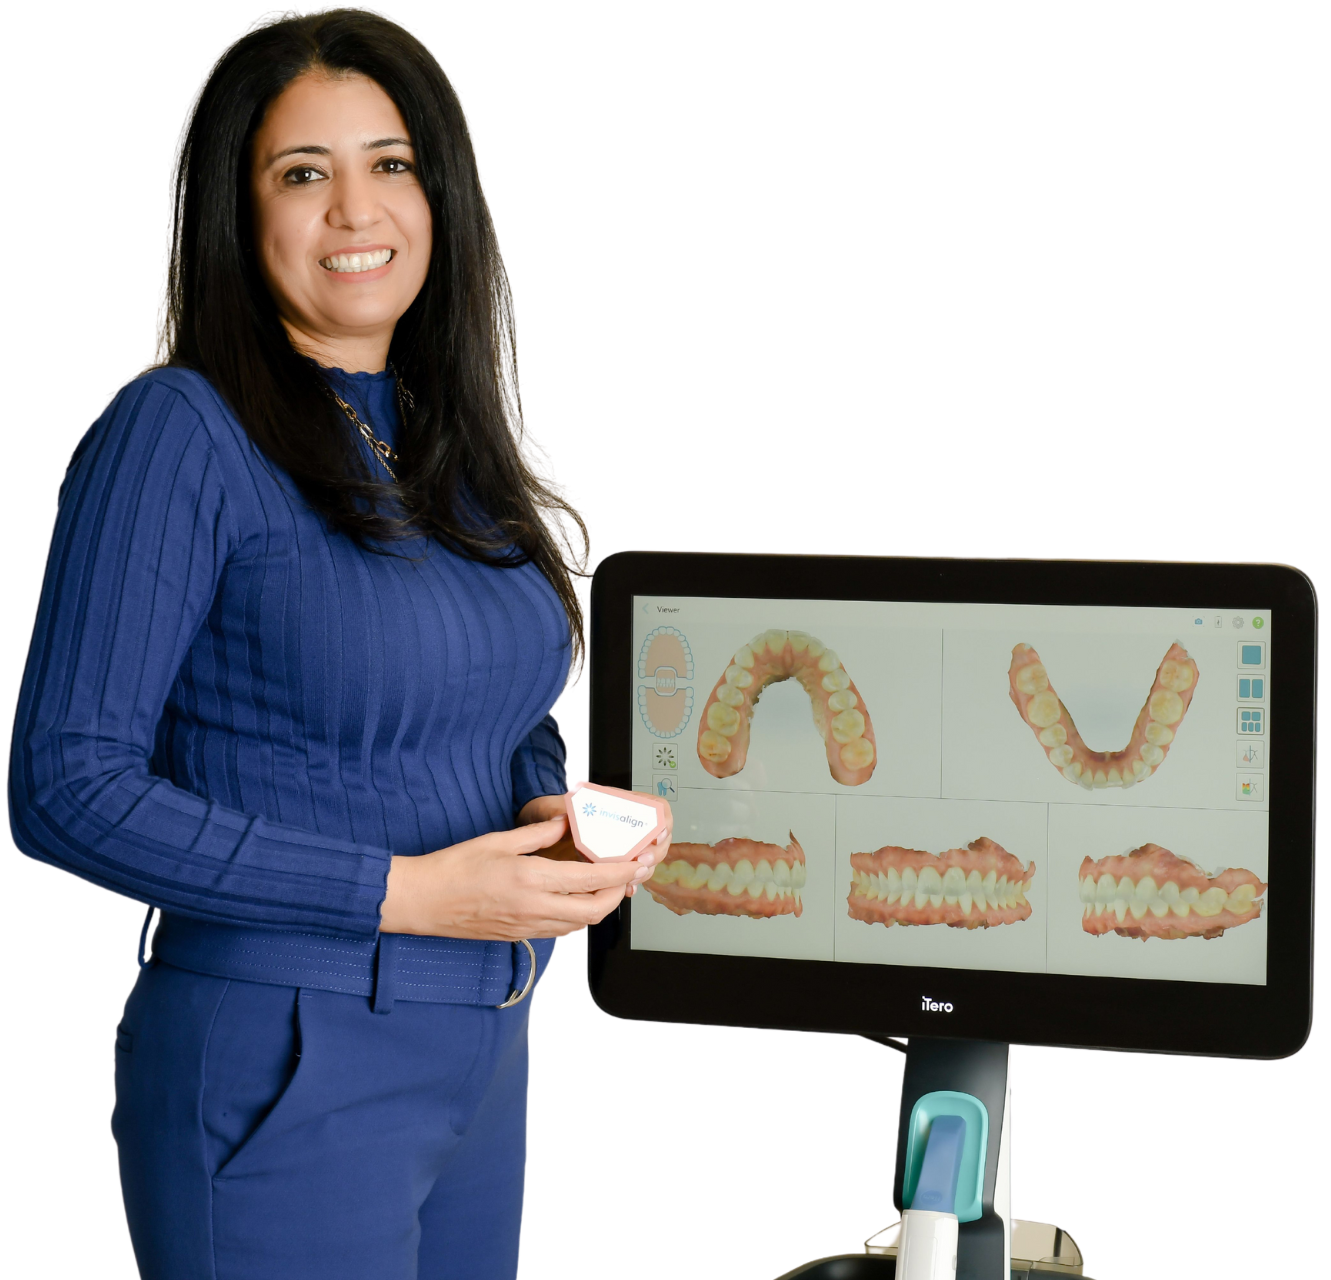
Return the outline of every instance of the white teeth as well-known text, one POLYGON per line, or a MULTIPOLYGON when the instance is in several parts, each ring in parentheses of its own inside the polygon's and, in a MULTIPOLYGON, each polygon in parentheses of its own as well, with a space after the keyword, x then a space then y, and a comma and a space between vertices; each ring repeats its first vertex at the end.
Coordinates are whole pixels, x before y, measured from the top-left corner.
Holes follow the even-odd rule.
POLYGON ((1141 758, 1146 766, 1155 767, 1163 761, 1164 753, 1160 747, 1147 743, 1141 749, 1141 758))
POLYGON ((1094 788, 1103 788, 1108 785, 1107 774, 1102 770, 1094 773, 1094 788))
POLYGON ((1029 695, 1039 694, 1047 690, 1049 685, 1046 669, 1040 663, 1034 663, 1023 667, 1015 674, 1014 681, 1018 690, 1022 693, 1029 695))
POLYGON ((1145 740, 1155 746, 1162 747, 1168 745, 1174 737, 1173 731, 1163 724, 1152 721, 1148 723, 1144 732, 1145 740))
POLYGON ((875 750, 873 744, 864 738, 855 738, 842 746, 839 754, 842 762, 847 768, 856 769, 867 767, 875 759, 875 750))
POLYGON ((846 744, 853 740, 861 737, 865 727, 865 717, 857 710, 851 709, 842 711, 835 716, 832 721, 832 735, 839 744, 846 744))
POLYGON ((1110 787, 1120 787, 1122 784, 1122 778, 1117 768, 1110 768, 1107 775, 1107 785, 1110 787))
POLYGON ((805 886, 807 879, 806 865, 801 862, 797 862, 792 868, 791 874, 793 887, 798 890, 805 886))
POLYGON ((821 679, 821 686, 827 693, 834 693, 848 688, 850 683, 850 677, 844 669, 839 668, 830 671, 821 679))
POLYGON ((715 869, 707 884, 707 888, 712 891, 718 891, 728 885, 732 875, 732 871, 728 863, 721 863, 715 869))
POLYGON ((799 631, 788 631, 789 640, 792 648, 795 653, 800 653, 805 651, 810 643, 811 637, 806 633, 799 631))
POLYGON ((973 904, 973 900, 972 896, 969 892, 965 892, 960 895, 958 902, 964 916, 969 916, 971 912, 973 904))
POLYGON ((320 265, 329 270, 339 273, 358 273, 376 269, 387 264, 393 256, 393 250, 383 249, 372 252, 334 255, 321 260, 320 265))
POLYGON ((687 888, 694 889, 703 887, 710 879, 713 869, 707 864, 699 864, 697 868, 690 873, 687 878, 679 879, 687 888))
POLYGON ((699 737, 697 748, 699 754, 703 759, 716 763, 723 762, 729 755, 731 751, 731 745, 728 738, 710 729, 704 731, 699 737))
POLYGON ((826 651, 826 647, 816 638, 810 636, 807 641, 806 650, 810 657, 814 658, 818 658, 826 651))
POLYGON ((1047 690, 1036 694, 1026 705, 1026 717, 1033 726, 1043 729, 1053 726, 1061 718, 1061 706, 1057 697, 1052 691, 1047 690))
POLYGON ((779 654, 785 647, 788 637, 788 631, 772 629, 766 632, 763 637, 770 651, 774 654, 779 654))
POLYGON ((828 707, 832 712, 837 713, 853 709, 857 706, 858 700, 856 695, 847 688, 832 694, 828 699, 828 707))
POLYGON ((753 649, 750 646, 746 645, 740 648, 734 655, 734 664, 746 670, 753 667, 756 659, 753 649))
POLYGON ((741 690, 732 685, 723 684, 717 692, 717 699, 728 706, 737 708, 743 704, 745 696, 741 690))
POLYGON ((738 662, 728 667, 725 676, 725 682, 741 689, 749 687, 753 682, 753 675, 738 662))
POLYGON ((791 870, 788 864, 783 860, 778 860, 773 869, 773 878, 775 883, 779 886, 787 887, 791 885, 791 870))
POLYGON ((733 737, 738 731, 740 720, 739 714, 733 707, 719 701, 711 704, 707 713, 707 723, 709 728, 726 737, 733 737))
POLYGON ((1064 744, 1049 750, 1048 757, 1051 763, 1061 769, 1069 765, 1072 761, 1074 753, 1072 746, 1064 744))
MULTIPOLYGON (((1192 911, 1207 918, 1227 909, 1244 913, 1251 907, 1251 896, 1246 897, 1246 905, 1228 896, 1220 887, 1212 887, 1203 892, 1194 887, 1180 891, 1177 882, 1169 881, 1158 887, 1153 877, 1148 874, 1136 882, 1125 876, 1116 881, 1106 872, 1096 882, 1090 875, 1082 879, 1079 888, 1084 918, 1113 914, 1121 924, 1129 913, 1136 920, 1142 920, 1148 912, 1159 920, 1173 912, 1178 918, 1187 918, 1192 911)), ((1248 896, 1255 892, 1254 886, 1241 886, 1248 896)))
POLYGON ((840 666, 840 661, 838 655, 833 651, 829 649, 824 651, 818 661, 818 669, 824 672, 831 672, 837 670, 840 666))
POLYGON ((1067 740, 1067 731, 1061 724, 1055 724, 1041 731, 1038 736, 1041 743, 1046 747, 1054 748, 1063 746, 1067 740))
POLYGON ((1184 711, 1183 701, 1178 694, 1162 688, 1151 695, 1148 705, 1151 720, 1167 725, 1172 725, 1182 718, 1184 711))
POLYGON ((761 859, 757 865, 755 872, 755 879, 760 882, 765 883, 772 882, 774 877, 773 869, 770 863, 767 859, 761 859))
POLYGON ((1193 672, 1191 666, 1183 664, 1171 659, 1162 664, 1159 674, 1159 683, 1165 689, 1176 693, 1180 693, 1187 690, 1193 684, 1193 672))
MULTIPOLYGON (((1146 762, 1140 759, 1134 759, 1132 762, 1132 769, 1134 780, 1139 780, 1149 772, 1149 767, 1146 762)), ((1164 758, 1162 753, 1161 759, 1164 758)))

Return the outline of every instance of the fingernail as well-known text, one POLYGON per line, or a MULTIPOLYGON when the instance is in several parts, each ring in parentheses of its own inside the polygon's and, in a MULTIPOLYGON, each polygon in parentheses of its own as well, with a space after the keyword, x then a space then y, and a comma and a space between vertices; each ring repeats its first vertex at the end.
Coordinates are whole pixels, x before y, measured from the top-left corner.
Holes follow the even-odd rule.
POLYGON ((650 877, 653 873, 653 867, 644 865, 638 867, 634 874, 634 880, 640 882, 650 877))

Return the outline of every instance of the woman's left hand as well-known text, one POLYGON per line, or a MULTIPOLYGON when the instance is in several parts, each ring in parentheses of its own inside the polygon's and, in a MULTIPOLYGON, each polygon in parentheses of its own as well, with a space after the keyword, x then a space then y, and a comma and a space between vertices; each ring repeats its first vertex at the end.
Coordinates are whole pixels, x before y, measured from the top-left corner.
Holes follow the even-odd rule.
MULTIPOLYGON (((538 797, 525 804, 516 817, 518 825, 525 825, 564 815, 566 811, 564 795, 538 797)), ((636 860, 652 865, 664 862, 669 849, 673 832, 673 813, 668 803, 665 807, 667 832, 636 860)), ((551 847, 539 851, 539 856, 563 860, 583 860, 569 834, 551 847)), ((626 896, 633 896, 639 886, 632 883, 626 890, 626 896)))

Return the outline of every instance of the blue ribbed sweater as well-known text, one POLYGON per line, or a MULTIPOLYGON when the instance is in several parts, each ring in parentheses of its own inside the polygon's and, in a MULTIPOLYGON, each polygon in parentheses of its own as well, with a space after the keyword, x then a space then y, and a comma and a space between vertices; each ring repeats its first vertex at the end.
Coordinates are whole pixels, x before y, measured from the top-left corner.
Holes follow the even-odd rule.
MULTIPOLYGON (((364 551, 309 509, 288 476, 260 454, 206 378, 187 370, 150 371, 126 387, 78 445, 66 476, 15 724, 10 776, 10 816, 15 841, 24 852, 171 913, 207 921, 364 938, 375 935, 391 855, 423 853, 511 825, 518 809, 533 797, 565 791, 563 744, 548 713, 569 670, 568 624, 554 591, 535 567, 497 568, 469 561, 423 539, 396 548, 422 561, 364 551)), ((391 375, 331 372, 335 386, 391 444, 398 424, 391 375)))

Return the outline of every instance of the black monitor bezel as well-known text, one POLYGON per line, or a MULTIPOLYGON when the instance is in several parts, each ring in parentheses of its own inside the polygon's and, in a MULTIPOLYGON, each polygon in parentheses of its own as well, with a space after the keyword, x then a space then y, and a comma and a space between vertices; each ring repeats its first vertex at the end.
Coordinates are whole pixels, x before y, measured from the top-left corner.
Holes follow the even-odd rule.
POLYGON ((1304 1044, 1311 1027, 1316 669, 1316 596, 1309 578, 1289 566, 1266 564, 938 559, 625 552, 603 561, 593 577, 590 620, 590 780, 627 789, 631 786, 633 595, 735 597, 734 583, 743 581, 745 598, 1272 609, 1281 678, 1271 681, 1271 719, 1281 743, 1272 760, 1268 881, 1281 886, 1268 902, 1268 980, 1266 986, 963 970, 631 950, 628 901, 589 932, 588 975, 592 997, 603 1011, 622 1018, 893 1036, 935 1036, 1076 1047, 1258 1058, 1286 1057, 1304 1044), (947 1015, 921 1011, 924 994, 954 1007, 947 1015), (1116 1013, 1121 1034, 1105 1042, 1116 1013))

